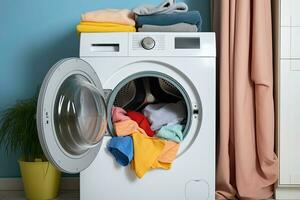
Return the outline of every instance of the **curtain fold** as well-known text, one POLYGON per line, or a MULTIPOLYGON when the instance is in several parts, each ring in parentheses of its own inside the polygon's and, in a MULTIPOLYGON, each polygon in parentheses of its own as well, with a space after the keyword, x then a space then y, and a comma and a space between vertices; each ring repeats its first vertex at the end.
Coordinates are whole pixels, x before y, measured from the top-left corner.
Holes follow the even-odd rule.
POLYGON ((271 0, 214 0, 213 5, 213 28, 216 33, 217 40, 219 79, 219 126, 218 147, 216 181, 216 199, 266 199, 273 195, 273 185, 277 181, 278 173, 278 161, 274 151, 274 110, 273 87, 272 41, 271 0))

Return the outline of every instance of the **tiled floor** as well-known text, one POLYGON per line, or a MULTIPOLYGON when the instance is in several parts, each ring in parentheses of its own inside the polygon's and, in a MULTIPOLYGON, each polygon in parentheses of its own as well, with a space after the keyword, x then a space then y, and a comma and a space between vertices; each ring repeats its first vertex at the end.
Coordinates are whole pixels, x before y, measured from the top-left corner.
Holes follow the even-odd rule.
MULTIPOLYGON (((0 200, 25 200, 25 196, 23 191, 0 191, 0 200)), ((79 191, 73 191, 67 190, 65 191, 61 191, 59 195, 56 200, 78 200, 79 198, 79 191)))

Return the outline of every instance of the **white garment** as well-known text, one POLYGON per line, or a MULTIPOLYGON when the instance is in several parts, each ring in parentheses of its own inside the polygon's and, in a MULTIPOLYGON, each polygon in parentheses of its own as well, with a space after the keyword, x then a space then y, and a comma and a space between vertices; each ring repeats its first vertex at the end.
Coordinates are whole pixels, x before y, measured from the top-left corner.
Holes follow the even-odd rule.
POLYGON ((150 104, 145 107, 143 111, 144 116, 146 116, 151 124, 151 129, 154 131, 159 130, 162 126, 167 125, 171 125, 176 124, 182 121, 186 118, 186 107, 183 101, 180 101, 176 103, 171 103, 165 104, 167 103, 154 104, 150 104))
POLYGON ((182 2, 180 2, 176 3, 176 0, 166 0, 157 6, 145 4, 137 7, 132 10, 135 14, 140 15, 145 15, 164 14, 168 14, 178 12, 186 12, 188 11, 188 7, 186 3, 182 2))

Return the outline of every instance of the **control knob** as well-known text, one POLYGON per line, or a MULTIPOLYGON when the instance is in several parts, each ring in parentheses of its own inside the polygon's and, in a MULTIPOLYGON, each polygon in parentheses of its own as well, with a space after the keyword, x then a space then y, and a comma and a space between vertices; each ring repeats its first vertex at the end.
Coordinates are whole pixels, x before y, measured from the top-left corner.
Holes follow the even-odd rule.
POLYGON ((141 42, 142 47, 147 50, 150 50, 154 48, 155 46, 155 40, 153 38, 149 37, 145 37, 141 42))

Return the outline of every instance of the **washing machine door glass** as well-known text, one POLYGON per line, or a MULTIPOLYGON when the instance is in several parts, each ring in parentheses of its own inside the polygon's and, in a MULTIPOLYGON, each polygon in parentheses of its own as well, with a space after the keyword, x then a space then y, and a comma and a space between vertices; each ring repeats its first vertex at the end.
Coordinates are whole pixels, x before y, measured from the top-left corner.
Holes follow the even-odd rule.
POLYGON ((95 158, 100 148, 102 139, 106 131, 107 121, 106 105, 103 96, 103 90, 99 79, 96 73, 88 63, 78 58, 71 58, 60 61, 51 68, 44 80, 39 96, 37 114, 37 123, 40 142, 45 154, 49 161, 62 171, 70 173, 77 173, 88 167, 95 158))

